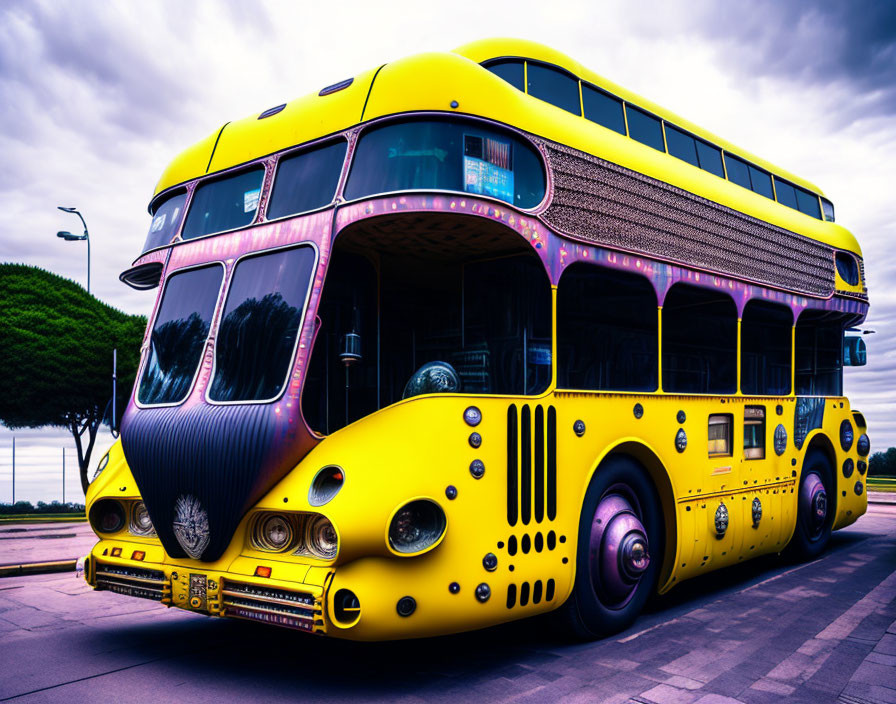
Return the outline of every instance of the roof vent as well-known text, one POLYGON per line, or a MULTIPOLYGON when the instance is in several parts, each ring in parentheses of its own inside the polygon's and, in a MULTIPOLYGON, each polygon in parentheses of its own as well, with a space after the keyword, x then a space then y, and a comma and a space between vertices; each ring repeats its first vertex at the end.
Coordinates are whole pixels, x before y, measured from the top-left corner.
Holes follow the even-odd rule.
POLYGON ((350 78, 328 86, 320 90, 319 96, 325 96, 342 90, 350 86, 353 82, 354 78, 350 78))
POLYGON ((286 103, 270 108, 266 110, 259 115, 257 119, 261 120, 274 115, 282 111, 286 107, 286 103))

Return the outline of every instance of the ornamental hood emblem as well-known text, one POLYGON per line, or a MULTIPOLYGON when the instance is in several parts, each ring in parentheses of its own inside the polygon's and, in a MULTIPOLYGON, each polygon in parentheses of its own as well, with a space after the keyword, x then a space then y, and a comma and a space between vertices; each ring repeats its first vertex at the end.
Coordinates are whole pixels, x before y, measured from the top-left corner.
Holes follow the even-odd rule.
POLYGON ((209 544, 210 539, 208 515, 195 497, 188 495, 180 495, 175 504, 175 517, 172 525, 174 534, 183 550, 193 559, 199 559, 209 544))

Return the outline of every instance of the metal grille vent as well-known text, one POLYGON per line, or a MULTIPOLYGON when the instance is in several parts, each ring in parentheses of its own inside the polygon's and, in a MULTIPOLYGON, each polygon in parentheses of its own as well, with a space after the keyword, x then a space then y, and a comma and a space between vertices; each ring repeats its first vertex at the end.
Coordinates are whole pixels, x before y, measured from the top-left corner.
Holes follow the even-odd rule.
POLYGON ((508 407, 507 450, 507 517, 509 525, 541 523, 546 519, 552 522, 556 517, 557 456, 556 447, 556 409, 552 406, 523 404, 518 408, 514 403, 508 407))

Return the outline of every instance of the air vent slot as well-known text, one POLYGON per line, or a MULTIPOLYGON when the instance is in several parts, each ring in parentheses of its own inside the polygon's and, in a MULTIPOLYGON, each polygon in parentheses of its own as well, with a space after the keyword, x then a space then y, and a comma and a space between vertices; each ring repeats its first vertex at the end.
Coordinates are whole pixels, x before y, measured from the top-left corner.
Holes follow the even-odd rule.
POLYGON ((557 460, 556 441, 556 409, 552 406, 522 404, 519 408, 512 403, 508 408, 507 433, 507 516, 509 525, 537 523, 556 519, 557 460))

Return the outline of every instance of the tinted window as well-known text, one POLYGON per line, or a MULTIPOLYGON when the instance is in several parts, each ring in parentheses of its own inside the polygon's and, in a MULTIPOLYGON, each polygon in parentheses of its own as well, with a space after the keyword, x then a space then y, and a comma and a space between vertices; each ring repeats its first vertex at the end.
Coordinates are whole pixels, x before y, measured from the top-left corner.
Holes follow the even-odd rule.
POLYGON ((138 400, 144 404, 165 404, 182 402, 188 394, 204 348, 221 283, 223 267, 216 265, 173 274, 168 279, 151 335, 149 355, 139 387, 138 400))
POLYGON ((836 267, 839 274, 844 281, 850 285, 857 285, 859 282, 859 273, 857 261, 852 255, 844 252, 837 252, 835 256, 836 267))
POLYGON ((580 115, 579 88, 578 80, 570 75, 552 68, 528 61, 527 68, 528 94, 577 115, 580 115))
POLYGON ((819 200, 817 196, 801 188, 797 187, 796 189, 798 208, 801 212, 817 219, 821 219, 819 200))
POLYGON ((667 123, 665 125, 668 153, 693 165, 699 166, 695 141, 693 137, 684 133, 667 123))
POLYGON ((741 327, 741 389, 744 394, 759 395, 785 395, 790 393, 791 381, 791 351, 793 316, 789 308, 761 301, 749 301, 745 307, 741 327))
POLYGON ((837 396, 842 393, 842 360, 843 320, 839 318, 831 320, 829 311, 806 311, 798 318, 795 335, 795 382, 797 395, 837 396))
POLYGON ((267 217, 273 219, 315 209, 329 204, 333 200, 344 160, 347 143, 341 140, 331 144, 284 158, 279 161, 267 217))
POLYGON ((472 122, 438 120, 391 123, 362 134, 353 158, 353 163, 345 191, 347 199, 400 190, 427 189, 451 190, 495 197, 522 208, 531 208, 541 202, 545 193, 545 178, 540 159, 533 148, 518 138, 502 131, 486 128, 472 122))
POLYGON ((220 232, 248 225, 254 220, 259 201, 264 173, 264 167, 259 167, 235 175, 202 184, 195 191, 184 228, 183 239, 189 239, 213 233, 220 232))
POLYGON ((733 300, 724 294, 676 283, 670 290, 665 299, 662 314, 663 389, 670 392, 691 393, 733 393, 736 389, 737 335, 737 311, 733 300))
POLYGON ((771 181, 771 177, 768 173, 750 165, 749 168, 752 187, 753 191, 773 200, 774 198, 771 181))
POLYGON ((700 168, 718 176, 724 178, 724 173, 721 150, 713 146, 698 139, 696 145, 699 161, 700 168))
POLYGON ((492 62, 485 66, 488 70, 512 85, 520 91, 525 91, 525 84, 524 63, 522 60, 512 59, 507 60, 492 62))
POLYGON ((662 126, 660 120, 628 104, 626 109, 627 113, 629 134, 630 137, 642 143, 652 147, 660 151, 665 151, 662 130, 662 126))
POLYGON ((834 206, 830 201, 824 198, 821 198, 821 202, 823 207, 824 219, 830 222, 834 222, 835 220, 834 206))
POLYGON ((743 161, 726 153, 725 158, 725 162, 727 170, 728 180, 752 191, 748 165, 743 161))
POLYGON ((186 192, 181 192, 170 196, 155 207, 149 231, 143 248, 143 252, 168 244, 176 234, 182 220, 186 198, 186 192))
POLYGON ((776 178, 775 181, 775 189, 778 202, 794 209, 798 208, 795 188, 791 184, 776 178))
POLYGON ((286 383, 301 324, 302 315, 314 267, 315 253, 311 247, 305 246, 244 259, 238 263, 231 282, 217 337, 215 374, 208 396, 215 401, 261 401, 276 398, 286 383))
POLYGON ((623 105, 621 100, 582 83, 582 96, 585 118, 616 131, 621 134, 625 134, 625 123, 623 105))
POLYGON ((584 264, 575 264, 564 273, 558 289, 557 318, 558 352, 558 387, 575 389, 653 391, 657 389, 658 365, 658 318, 656 293, 648 280, 640 276, 584 264))

